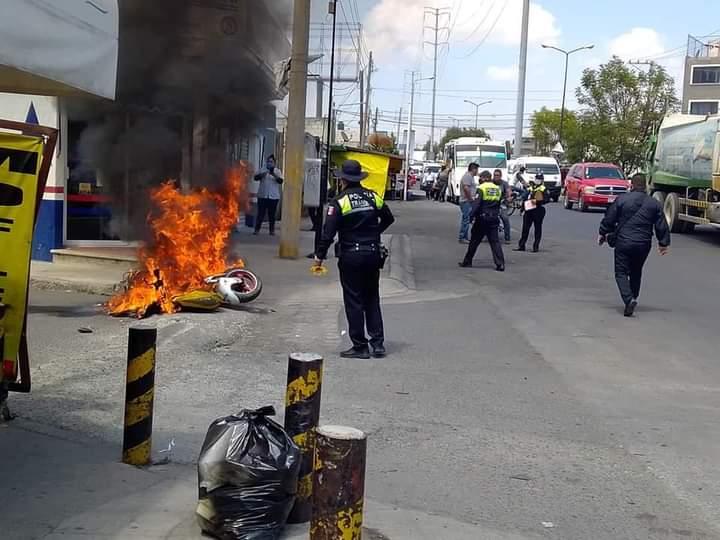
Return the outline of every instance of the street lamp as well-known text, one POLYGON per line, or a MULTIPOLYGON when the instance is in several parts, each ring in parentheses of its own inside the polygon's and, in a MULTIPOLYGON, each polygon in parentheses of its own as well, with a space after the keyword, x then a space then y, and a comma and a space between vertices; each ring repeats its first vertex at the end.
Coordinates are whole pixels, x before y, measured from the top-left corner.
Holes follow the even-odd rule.
POLYGON ((542 44, 542 48, 547 49, 552 49, 565 55, 565 64, 564 83, 562 100, 561 111, 561 116, 559 132, 559 141, 562 146, 562 140, 564 123, 566 94, 569 60, 569 56, 574 53, 584 50, 590 50, 594 48, 594 44, 584 46, 568 51, 554 46, 542 44))
POLYGON ((477 132, 478 126, 478 110, 480 106, 492 103, 492 101, 490 100, 479 103, 476 103, 470 100, 465 99, 464 102, 473 105, 475 108, 475 129, 477 132))

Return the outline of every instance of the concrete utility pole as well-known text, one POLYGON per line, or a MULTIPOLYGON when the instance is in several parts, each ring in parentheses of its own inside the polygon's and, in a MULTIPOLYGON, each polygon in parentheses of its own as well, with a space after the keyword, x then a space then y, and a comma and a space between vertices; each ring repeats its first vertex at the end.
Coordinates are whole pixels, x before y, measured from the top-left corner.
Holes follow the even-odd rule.
POLYGON ((360 123, 359 145, 361 149, 364 143, 365 137, 365 129, 366 125, 365 120, 365 113, 366 105, 364 101, 365 97, 364 75, 364 71, 362 69, 359 74, 360 103, 360 118, 359 125, 360 123))
POLYGON ((379 109, 377 106, 375 109, 375 112, 373 124, 373 132, 376 133, 377 133, 378 127, 378 121, 379 109))
POLYGON ((278 255, 282 258, 297 258, 299 249, 299 235, 305 165, 304 148, 306 103, 307 95, 307 66, 311 0, 294 0, 293 36, 289 86, 289 102, 287 126, 285 173, 285 180, 283 188, 281 234, 278 255))
POLYGON ((372 50, 369 54, 369 61, 367 70, 366 87, 365 112, 365 132, 364 130, 365 138, 361 142, 361 147, 365 146, 367 142, 367 138, 369 134, 370 122, 371 100, 371 80, 374 69, 373 55, 372 50))
POLYGON ((411 147, 413 127, 414 104, 415 86, 416 82, 427 80, 431 80, 434 78, 416 79, 416 71, 411 71, 411 95, 408 122, 408 131, 405 156, 405 174, 403 194, 403 200, 407 201, 410 161, 414 148, 411 147))
POLYGON ((530 0, 523 0, 523 8, 522 25, 521 42, 519 63, 518 94, 516 112, 515 143, 513 150, 514 157, 519 155, 522 142, 525 94, 527 62, 530 0))
POLYGON ((397 124, 397 135, 396 142, 399 146, 400 142, 401 133, 402 115, 403 110, 402 105, 399 110, 397 124))
POLYGON ((431 123, 430 146, 430 152, 432 155, 435 160, 434 149, 436 118, 436 104, 437 82, 438 48, 441 44, 439 41, 439 31, 444 30, 450 31, 448 27, 440 27, 440 16, 450 16, 451 12, 447 9, 435 8, 426 8, 425 13, 434 17, 434 25, 424 27, 434 32, 434 38, 432 42, 424 42, 433 46, 433 78, 431 123))
POLYGON ((569 59, 571 54, 584 50, 590 50, 594 48, 593 44, 576 48, 569 51, 553 46, 542 44, 542 48, 555 50, 565 55, 564 87, 563 88, 561 111, 561 117, 558 137, 558 141, 562 146, 563 142, 563 131, 565 115, 565 110, 566 94, 568 73, 569 59))

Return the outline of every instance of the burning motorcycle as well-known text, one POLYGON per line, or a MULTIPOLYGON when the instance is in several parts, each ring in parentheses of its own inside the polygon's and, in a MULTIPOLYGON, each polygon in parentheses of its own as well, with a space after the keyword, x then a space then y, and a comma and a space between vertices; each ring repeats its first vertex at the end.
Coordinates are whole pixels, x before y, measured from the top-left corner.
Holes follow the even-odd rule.
POLYGON ((205 278, 204 283, 210 287, 206 290, 202 289, 196 290, 173 297, 173 302, 184 309, 211 311, 221 306, 232 307, 237 307, 254 300, 262 293, 262 282, 256 274, 246 269, 240 268, 233 268, 222 273, 209 276, 205 278))

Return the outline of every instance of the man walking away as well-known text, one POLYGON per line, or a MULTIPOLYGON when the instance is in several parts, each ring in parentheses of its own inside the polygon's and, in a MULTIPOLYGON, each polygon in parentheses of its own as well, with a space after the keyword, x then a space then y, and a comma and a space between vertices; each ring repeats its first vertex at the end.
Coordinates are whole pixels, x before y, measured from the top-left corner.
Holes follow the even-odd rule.
POLYGON ((543 173, 539 172, 535 176, 534 180, 530 181, 527 197, 526 206, 523 216, 523 225, 522 232, 518 247, 514 251, 526 251, 526 245, 529 235, 531 227, 534 228, 534 236, 533 253, 537 253, 542 239, 543 224, 546 213, 545 205, 548 201, 547 193, 543 173))
POLYGON ((463 261, 457 264, 462 267, 470 267, 479 245, 484 237, 488 237, 497 271, 503 272, 505 268, 504 256, 498 234, 500 205, 502 196, 500 188, 492 182, 489 171, 484 171, 481 175, 481 183, 478 189, 478 197, 470 218, 474 220, 470 243, 463 261))
POLYGON ((460 243, 465 243, 469 240, 470 216, 473 208, 473 204, 477 191, 477 183, 475 179, 477 175, 479 167, 478 163, 470 163, 467 171, 460 180, 460 225, 458 238, 460 243))
POLYGON ((321 265, 337 233, 339 238, 336 248, 341 283, 352 348, 341 353, 342 358, 370 358, 370 352, 365 331, 366 325, 374 358, 380 358, 385 356, 383 323, 380 304, 379 289, 380 270, 384 262, 383 248, 380 243, 381 235, 395 220, 391 212, 380 196, 362 186, 361 181, 369 175, 363 172, 360 163, 354 160, 344 161, 340 174, 340 194, 329 203, 323 232, 315 256, 316 264, 321 265))
POLYGON ((274 154, 267 157, 265 169, 261 170, 254 176, 254 180, 260 182, 257 194, 257 214, 254 232, 253 234, 257 235, 261 228, 267 213, 269 224, 269 234, 274 237, 277 207, 281 196, 281 186, 283 179, 281 170, 277 169, 274 154))
POLYGON ((670 231, 660 203, 646 193, 646 179, 644 175, 638 174, 632 178, 632 191, 622 195, 612 204, 608 208, 600 225, 598 242, 601 246, 606 242, 615 249, 615 277, 619 291, 625 306, 624 316, 631 317, 636 309, 640 292, 643 267, 651 251, 653 230, 657 238, 660 256, 668 253, 671 240, 670 231))
POLYGON ((511 225, 509 217, 507 213, 508 204, 509 204, 512 198, 512 191, 508 182, 502 179, 502 171, 499 169, 495 169, 493 173, 493 181, 501 190, 501 195, 500 218, 503 222, 504 236, 505 243, 508 244, 511 242, 511 225))

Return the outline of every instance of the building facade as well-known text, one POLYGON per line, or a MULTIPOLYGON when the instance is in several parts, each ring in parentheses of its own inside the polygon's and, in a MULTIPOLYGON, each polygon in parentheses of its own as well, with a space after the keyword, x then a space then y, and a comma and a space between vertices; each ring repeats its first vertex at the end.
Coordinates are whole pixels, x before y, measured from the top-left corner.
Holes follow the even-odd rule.
POLYGON ((688 114, 708 115, 720 113, 720 36, 708 37, 701 39, 689 36, 685 67, 683 94, 682 112, 688 114))
POLYGON ((33 259, 52 260, 52 249, 69 246, 128 245, 142 240, 149 206, 147 191, 164 180, 175 179, 183 189, 216 185, 229 165, 243 159, 256 168, 276 149, 276 112, 272 102, 279 96, 275 66, 290 55, 286 3, 257 6, 250 1, 222 0, 209 4, 184 3, 182 9, 168 10, 168 0, 150 3, 137 0, 120 1, 118 88, 116 101, 79 97, 60 97, 0 93, 0 118, 31 122, 59 129, 59 140, 39 213, 33 245, 33 259))

